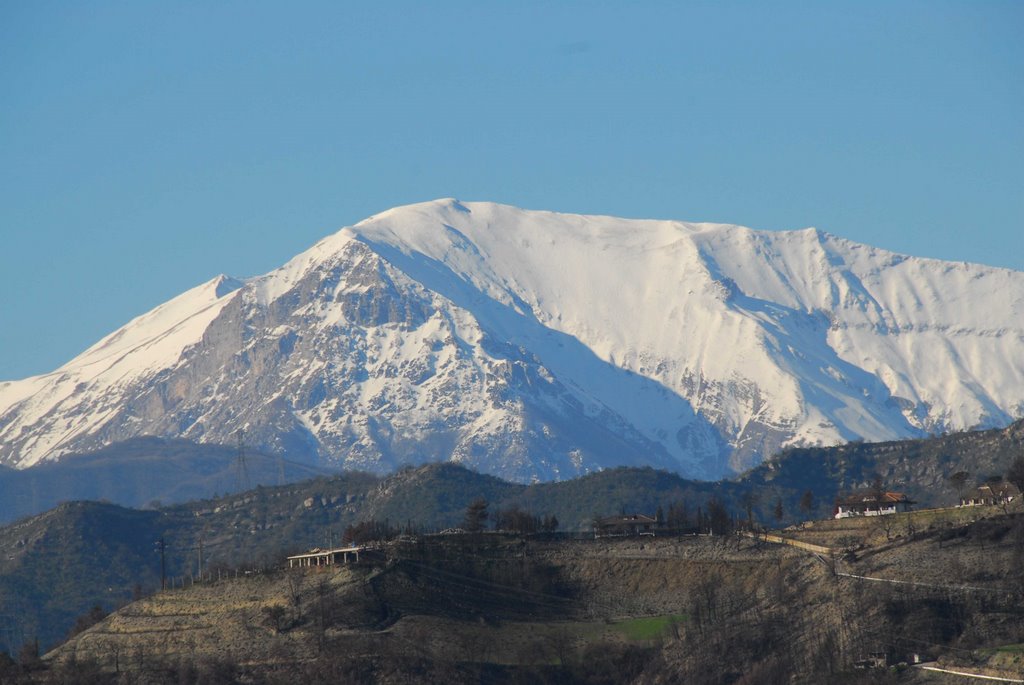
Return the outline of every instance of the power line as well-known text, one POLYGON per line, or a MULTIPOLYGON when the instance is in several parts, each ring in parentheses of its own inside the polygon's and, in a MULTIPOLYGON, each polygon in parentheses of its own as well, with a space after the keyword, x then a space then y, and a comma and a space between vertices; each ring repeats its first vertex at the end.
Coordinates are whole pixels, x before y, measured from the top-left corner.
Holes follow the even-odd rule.
POLYGON ((1007 594, 1013 594, 1014 590, 1002 588, 990 588, 975 586, 959 585, 945 585, 906 580, 890 579, 844 573, 836 571, 835 576, 867 581, 887 583, 897 585, 903 585, 950 591, 968 591, 991 592, 1007 594))

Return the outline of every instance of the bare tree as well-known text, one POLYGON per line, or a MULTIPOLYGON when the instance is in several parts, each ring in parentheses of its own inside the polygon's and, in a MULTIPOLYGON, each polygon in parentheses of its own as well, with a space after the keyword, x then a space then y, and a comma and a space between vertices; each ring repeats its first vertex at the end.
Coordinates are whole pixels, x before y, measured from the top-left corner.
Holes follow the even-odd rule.
POLYGON ((891 541, 893 539, 896 528, 896 516, 891 514, 877 515, 877 528, 884 532, 887 541, 891 541))
POLYGON ((741 502, 747 515, 747 525, 748 529, 753 530, 753 508, 760 502, 760 495, 754 491, 750 490, 743 493, 741 497, 741 502))
POLYGON ((886 491, 881 475, 877 473, 874 473, 872 479, 870 490, 872 495, 876 502, 880 502, 884 496, 886 491))
POLYGON ((905 517, 905 523, 906 535, 911 538, 915 536, 917 532, 917 525, 915 521, 914 515, 911 513, 907 513, 905 517))
POLYGON ((956 489, 960 500, 963 500, 963 490, 967 483, 970 477, 970 473, 967 471, 961 470, 950 475, 947 480, 952 487, 956 489))
POLYGON ((318 645, 318 653, 323 653, 325 644, 326 631, 331 622, 331 616, 330 587, 327 579, 321 578, 317 584, 316 589, 317 604, 316 608, 315 625, 315 629, 318 645))
POLYGON ((696 628, 704 635, 712 624, 718 620, 720 593, 722 585, 722 578, 715 573, 710 574, 693 585, 690 596, 690 616, 696 628))
POLYGON ((714 496, 707 503, 707 523, 709 530, 712 534, 719 535, 728 534, 732 528, 732 523, 728 512, 723 503, 714 496))
POLYGON ((267 626, 273 629, 276 634, 282 632, 285 622, 286 609, 283 605, 277 604, 266 606, 262 610, 264 617, 264 621, 267 626))
POLYGON ((687 502, 684 500, 671 503, 668 508, 667 521, 669 528, 676 530, 680 530, 689 526, 689 512, 687 502))
POLYGON ((289 571, 287 576, 288 582, 288 596, 292 601, 292 605, 297 612, 302 604, 302 575, 301 571, 289 571))

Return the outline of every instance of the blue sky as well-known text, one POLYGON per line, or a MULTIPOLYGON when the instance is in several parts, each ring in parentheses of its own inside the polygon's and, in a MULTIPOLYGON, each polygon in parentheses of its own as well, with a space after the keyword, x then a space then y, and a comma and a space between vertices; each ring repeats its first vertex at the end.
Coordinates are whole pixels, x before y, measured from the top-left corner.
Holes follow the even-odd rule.
POLYGON ((498 201, 536 209, 735 223, 766 229, 813 227, 906 254, 1024 268, 1024 2, 795 2, 506 3, 0 2, 0 380, 50 371, 133 317, 220 272, 242 277, 267 272, 330 232, 388 207, 440 197, 498 201))

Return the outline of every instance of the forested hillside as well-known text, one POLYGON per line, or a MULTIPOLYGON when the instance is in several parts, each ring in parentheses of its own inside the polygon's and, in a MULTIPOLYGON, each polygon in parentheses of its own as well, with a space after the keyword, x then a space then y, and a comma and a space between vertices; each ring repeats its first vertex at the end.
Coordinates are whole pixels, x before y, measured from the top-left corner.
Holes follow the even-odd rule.
POLYGON ((45 511, 62 502, 76 500, 107 501, 124 506, 138 508, 177 503, 247 490, 258 485, 279 485, 325 475, 327 470, 244 448, 240 462, 238 445, 216 445, 144 436, 120 442, 87 454, 71 454, 57 462, 46 462, 22 471, 0 466, 0 524, 45 511))

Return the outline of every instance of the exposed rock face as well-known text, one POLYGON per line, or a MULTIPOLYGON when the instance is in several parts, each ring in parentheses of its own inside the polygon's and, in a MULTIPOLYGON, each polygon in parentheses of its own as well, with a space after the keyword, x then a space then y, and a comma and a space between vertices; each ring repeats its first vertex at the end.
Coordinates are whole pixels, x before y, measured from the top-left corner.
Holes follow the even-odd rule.
POLYGON ((19 466, 145 434, 233 444, 241 430, 247 445, 312 461, 380 471, 406 463, 451 459, 516 480, 563 478, 617 464, 649 464, 700 477, 715 477, 753 465, 782 446, 893 438, 980 425, 1004 425, 1024 409, 1024 273, 900 257, 816 232, 761 233, 734 226, 637 221, 531 212, 491 204, 439 201, 392 210, 329 237, 274 272, 242 283, 222 276, 135 320, 52 374, 0 385, 0 462, 19 466))

